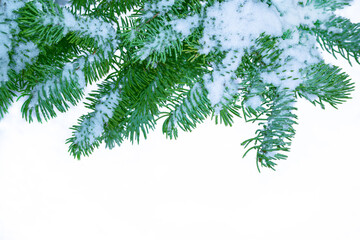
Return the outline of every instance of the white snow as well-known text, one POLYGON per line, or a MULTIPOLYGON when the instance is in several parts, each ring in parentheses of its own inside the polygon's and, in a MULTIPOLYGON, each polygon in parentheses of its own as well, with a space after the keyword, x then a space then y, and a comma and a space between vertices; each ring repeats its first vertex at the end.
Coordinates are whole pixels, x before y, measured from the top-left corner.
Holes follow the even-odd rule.
POLYGON ((342 29, 335 27, 331 26, 333 27, 330 27, 327 29, 328 31, 333 33, 338 34, 343 32, 343 29, 342 29))
POLYGON ((38 56, 39 52, 39 50, 36 45, 32 42, 25 42, 27 43, 20 42, 14 49, 14 53, 12 56, 12 58, 15 64, 16 65, 11 68, 17 73, 26 68, 26 64, 31 64, 36 57, 38 56))
POLYGON ((315 8, 313 4, 308 4, 305 6, 301 6, 300 2, 304 2, 306 1, 292 0, 272 0, 272 2, 280 14, 281 12, 281 19, 282 25, 284 29, 290 29, 294 27, 294 26, 305 25, 312 27, 314 22, 319 20, 324 23, 330 17, 329 12, 325 12, 322 8, 315 8))
POLYGON ((225 104, 233 95, 237 93, 240 81, 235 74, 234 70, 235 71, 239 65, 241 61, 241 57, 243 53, 237 50, 230 50, 226 55, 221 64, 217 64, 213 63, 214 68, 211 75, 204 76, 204 80, 205 86, 208 91, 208 97, 213 107, 218 105, 216 113, 218 113, 221 109, 221 104, 225 104))
POLYGON ((218 64, 212 74, 212 80, 208 82, 209 76, 204 77, 205 85, 209 93, 208 96, 213 106, 226 101, 228 95, 235 94, 237 85, 233 80, 235 77, 234 72, 240 64, 240 60, 245 50, 255 45, 253 41, 263 33, 277 37, 281 36, 283 32, 289 29, 293 30, 292 38, 283 40, 279 38, 280 47, 284 50, 280 62, 281 68, 278 69, 276 73, 262 73, 263 82, 271 83, 279 87, 294 90, 302 81, 302 77, 299 70, 309 65, 319 62, 321 58, 316 45, 317 45, 315 37, 311 36, 300 36, 298 32, 297 27, 301 25, 307 25, 311 27, 316 20, 325 21, 331 16, 322 10, 316 9, 311 5, 304 7, 299 5, 298 1, 290 0, 279 0, 273 1, 275 4, 270 7, 265 3, 259 1, 249 0, 229 0, 222 3, 215 3, 213 6, 206 9, 206 15, 204 18, 204 34, 200 41, 202 48, 198 51, 203 54, 209 54, 211 51, 218 50, 228 53, 224 59, 222 64, 218 64))
POLYGON ((157 8, 158 8, 164 11, 165 11, 171 7, 173 4, 174 6, 175 0, 163 0, 159 2, 158 1, 157 8))
POLYGON ((191 16, 185 17, 187 18, 173 20, 169 22, 169 23, 175 31, 181 34, 183 39, 187 37, 191 34, 191 32, 193 29, 198 27, 200 19, 198 15, 193 15, 195 16, 191 16))
POLYGON ((207 86, 209 90, 208 97, 212 102, 213 104, 221 101, 222 96, 225 89, 224 83, 224 79, 222 78, 216 80, 218 81, 215 81, 213 80, 211 75, 209 74, 205 74, 203 77, 205 85, 207 86))
POLYGON ((149 3, 150 2, 145 3, 144 8, 144 9, 147 13, 143 16, 144 19, 149 18, 150 18, 156 14, 157 13, 161 15, 168 11, 174 5, 175 1, 176 0, 160 0, 160 1, 149 3))
POLYGON ((264 3, 252 1, 240 0, 230 0, 223 3, 215 3, 213 6, 206 9, 206 17, 204 23, 204 35, 200 42, 203 47, 199 52, 204 54, 208 53, 216 48, 222 51, 237 50, 241 50, 250 46, 255 39, 262 33, 266 33, 276 36, 280 36, 282 33, 282 26, 278 14, 274 8, 270 8, 264 3))
POLYGON ((69 1, 70 0, 55 0, 56 3, 62 6, 67 5, 69 1))
POLYGON ((275 150, 272 151, 267 151, 264 155, 269 158, 270 158, 270 159, 275 157, 275 155, 279 152, 275 150))
POLYGON ((39 2, 35 2, 34 4, 36 8, 40 11, 44 10, 43 9, 42 4, 39 2))
MULTIPOLYGON (((9 46, 11 46, 11 41, 9 37, 9 33, 2 33, 1 24, 0 27, 0 39, 2 40, 0 43, 0 83, 2 82, 6 82, 9 80, 8 73, 9 67, 9 63, 10 61, 8 52, 9 50, 9 46)), ((1 22, 1 18, 0 20, 1 22)))
POLYGON ((245 104, 249 107, 250 107, 255 110, 262 105, 262 100, 260 96, 256 95, 254 96, 253 96, 248 99, 247 100, 245 104))
POLYGON ((85 17, 81 16, 77 17, 73 14, 66 8, 62 8, 63 17, 55 16, 51 14, 44 14, 41 20, 44 26, 55 25, 59 25, 63 27, 63 35, 65 35, 69 32, 73 31, 79 33, 83 35, 87 35, 95 39, 98 45, 107 51, 103 51, 107 57, 109 52, 113 53, 113 49, 115 49, 117 45, 117 41, 115 39, 116 31, 113 25, 102 20, 90 17, 85 17))
POLYGON ((143 60, 147 58, 151 53, 156 52, 160 52, 164 51, 165 48, 172 46, 172 42, 177 40, 176 36, 175 36, 173 31, 169 30, 163 30, 152 40, 153 41, 148 43, 142 48, 137 52, 137 56, 139 56, 141 60, 143 60))
POLYGON ((13 12, 19 9, 24 6, 26 2, 29 2, 29 0, 8 0, 1 3, 0 4, 1 8, 0 12, 3 12, 7 18, 11 19, 15 19, 16 17, 16 13, 13 12))
POLYGON ((79 25, 79 24, 75 18, 75 16, 69 11, 64 9, 63 13, 64 19, 64 24, 67 28, 75 30, 75 29, 78 30, 82 28, 79 25))
POLYGON ((64 32, 65 36, 68 31, 75 31, 80 32, 84 34, 89 35, 97 40, 101 44, 103 45, 111 43, 114 38, 116 34, 115 30, 112 24, 106 22, 99 19, 93 18, 87 18, 81 17, 77 20, 75 17, 68 9, 64 8, 63 11, 64 18, 63 20, 64 32))
POLYGON ((313 102, 319 100, 319 96, 314 94, 306 93, 306 97, 309 101, 313 102))
POLYGON ((83 70, 84 65, 83 60, 84 59, 80 58, 80 66, 76 68, 74 67, 74 63, 69 62, 65 64, 65 65, 62 72, 62 79, 69 82, 72 80, 70 79, 77 79, 77 83, 79 87, 79 88, 83 89, 84 88, 86 84, 85 77, 83 70))

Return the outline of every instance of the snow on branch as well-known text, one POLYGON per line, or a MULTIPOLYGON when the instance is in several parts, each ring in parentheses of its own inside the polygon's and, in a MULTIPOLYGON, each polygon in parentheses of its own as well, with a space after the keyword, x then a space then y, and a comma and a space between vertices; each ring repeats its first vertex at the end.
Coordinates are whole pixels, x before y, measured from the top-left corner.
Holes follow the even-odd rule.
POLYGON ((111 92, 106 95, 102 96, 99 103, 95 105, 95 110, 84 117, 82 121, 79 126, 76 126, 74 134, 73 145, 77 146, 78 150, 82 150, 87 148, 93 145, 102 134, 104 129, 104 126, 113 115, 114 114, 114 110, 120 100, 119 90, 114 90, 116 91, 111 92))
MULTIPOLYGON (((18 15, 14 12, 24 6, 27 1, 9 0, 5 2, 0 0, 0 84, 9 81, 8 71, 12 68, 8 65, 10 64, 10 53, 12 50, 12 42, 14 39, 14 33, 18 33, 19 29, 17 24, 15 21, 18 15)), ((23 59, 19 59, 16 71, 18 71, 22 68, 20 64, 22 65, 26 63, 31 61, 32 55, 37 55, 35 50, 35 52, 28 51, 31 49, 35 49, 35 46, 30 46, 29 44, 21 45, 16 49, 19 56, 24 55, 23 59), (24 49, 28 54, 22 52, 24 49), (28 56, 26 60, 25 58, 28 56)))
POLYGON ((28 1, 10 0, 0 1, 0 116, 4 114, 16 95, 26 98, 22 111, 25 118, 47 119, 56 116, 56 110, 63 112, 83 98, 83 87, 99 80, 99 89, 88 96, 90 113, 81 117, 78 126, 74 126, 74 136, 68 139, 71 153, 76 157, 90 154, 102 141, 110 148, 128 138, 133 143, 149 133, 160 118, 165 117, 163 131, 169 138, 176 138, 178 128, 189 132, 208 116, 225 125, 232 125, 234 116, 243 117, 248 121, 260 123, 255 135, 243 144, 257 150, 257 162, 266 167, 274 168, 276 160, 284 159, 295 132, 293 126, 296 122, 295 107, 296 97, 302 97, 323 107, 325 102, 334 107, 348 99, 353 86, 349 78, 338 68, 324 63, 319 47, 335 55, 339 54, 348 60, 354 59, 359 63, 359 47, 360 25, 351 23, 349 19, 337 16, 335 11, 350 4, 350 0, 177 0, 134 0, 82 1, 38 0, 28 1))

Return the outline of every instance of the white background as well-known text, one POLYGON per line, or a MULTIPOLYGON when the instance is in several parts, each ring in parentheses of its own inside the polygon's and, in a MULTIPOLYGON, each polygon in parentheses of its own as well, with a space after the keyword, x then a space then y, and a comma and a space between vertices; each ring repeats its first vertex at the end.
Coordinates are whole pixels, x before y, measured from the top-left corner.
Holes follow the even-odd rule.
MULTIPOLYGON (((146 239, 167 240, 215 240, 219 239, 234 240, 290 240, 318 239, 335 240, 360 240, 360 158, 359 154, 360 144, 360 66, 349 67, 346 61, 330 61, 335 64, 341 66, 357 83, 353 98, 335 110, 328 106, 325 111, 303 100, 299 101, 297 133, 288 160, 279 162, 276 172, 264 169, 261 174, 257 172, 254 154, 249 154, 245 159, 241 158, 244 150, 240 143, 253 135, 257 125, 238 120, 233 128, 216 126, 209 120, 191 133, 181 133, 177 141, 167 140, 161 133, 161 126, 139 145, 132 145, 128 142, 113 150, 98 149, 92 156, 78 161, 69 156, 64 142, 71 134, 70 128, 84 111, 82 105, 44 124, 35 123, 29 124, 21 119, 20 104, 14 104, 6 118, 0 122, 0 240, 99 240, 142 240, 146 239)), ((359 22, 360 1, 355 1, 352 7, 342 12, 354 22, 359 22)))

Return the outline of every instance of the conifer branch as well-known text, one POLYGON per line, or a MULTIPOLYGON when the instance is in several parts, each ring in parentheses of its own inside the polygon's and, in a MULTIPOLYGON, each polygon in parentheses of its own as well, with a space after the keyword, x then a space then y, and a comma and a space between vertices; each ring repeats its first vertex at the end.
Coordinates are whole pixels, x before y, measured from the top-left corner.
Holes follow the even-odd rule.
POLYGON ((350 94, 354 87, 350 79, 340 68, 325 64, 319 50, 319 46, 335 56, 339 54, 350 62, 352 58, 359 64, 360 44, 359 23, 351 23, 348 19, 336 16, 334 11, 350 5, 351 0, 313 0, 299 1, 247 0, 208 1, 192 0, 89 0, 73 0, 66 3, 52 0, 8 0, 0 2, 0 119, 4 115, 15 98, 25 100, 21 110, 24 118, 29 121, 46 121, 83 100, 85 86, 97 83, 98 88, 87 96, 85 103, 90 112, 80 117, 78 124, 72 127, 73 135, 67 140, 70 154, 77 158, 90 155, 103 141, 106 147, 112 148, 126 140, 137 142, 155 128, 157 122, 164 119, 163 132, 168 138, 178 138, 178 130, 190 131, 210 116, 217 123, 232 126, 235 117, 242 117, 247 121, 259 123, 260 128, 256 132, 254 137, 243 142, 247 152, 255 149, 257 156, 257 165, 274 169, 277 160, 285 159, 295 133, 294 127, 297 118, 294 105, 298 96, 324 108, 326 102, 334 107, 350 98, 350 94))
POLYGON ((296 122, 297 116, 292 112, 297 109, 294 106, 294 100, 291 93, 284 91, 279 91, 272 101, 269 105, 269 109, 267 112, 267 120, 258 124, 263 128, 258 129, 256 137, 247 140, 242 143, 246 148, 251 144, 255 144, 248 150, 255 149, 257 153, 256 155, 257 161, 261 166, 273 169, 277 165, 274 161, 287 158, 284 152, 288 152, 291 144, 291 140, 295 134, 295 130, 293 126, 296 122))
POLYGON ((354 83, 352 83, 347 74, 343 73, 339 67, 328 65, 323 63, 319 63, 304 70, 304 74, 307 80, 297 88, 297 92, 300 97, 304 97, 315 105, 318 104, 323 108, 325 108, 324 102, 329 103, 332 107, 337 108, 337 105, 342 103, 351 98, 350 94, 354 89, 354 83))
POLYGON ((339 54, 346 59, 351 66, 351 59, 353 59, 360 64, 360 47, 358 43, 360 36, 360 24, 356 24, 352 23, 347 19, 340 17, 333 16, 331 20, 326 23, 326 27, 322 28, 318 27, 312 30, 318 37, 319 42, 321 47, 335 57, 339 54))
POLYGON ((178 137, 178 128, 184 131, 190 131, 196 128, 197 124, 201 123, 210 115, 211 111, 210 103, 206 96, 207 92, 203 85, 199 82, 197 82, 188 90, 186 89, 178 90, 179 92, 175 98, 175 99, 170 101, 171 103, 167 105, 170 111, 165 113, 159 118, 166 117, 166 118, 163 124, 162 130, 164 134, 171 139, 178 137))

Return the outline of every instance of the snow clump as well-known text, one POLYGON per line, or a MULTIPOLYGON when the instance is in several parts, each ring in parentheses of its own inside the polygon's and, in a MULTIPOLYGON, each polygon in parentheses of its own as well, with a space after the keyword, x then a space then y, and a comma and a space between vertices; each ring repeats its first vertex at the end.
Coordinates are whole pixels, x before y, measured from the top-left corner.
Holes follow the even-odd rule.
MULTIPOLYGON (((211 63, 213 70, 210 74, 205 74, 203 79, 208 93, 208 97, 213 107, 218 110, 238 91, 240 80, 235 76, 235 71, 239 66, 246 50, 257 47, 255 41, 263 34, 276 37, 282 54, 279 59, 277 65, 281 66, 274 72, 261 71, 260 76, 264 83, 272 84, 280 89, 292 91, 303 82, 302 69, 313 64, 320 62, 322 58, 315 37, 300 30, 300 26, 314 27, 315 22, 324 23, 330 19, 332 12, 316 7, 312 3, 296 0, 272 0, 269 5, 266 1, 250 0, 227 0, 220 2, 216 1, 211 5, 205 2, 201 2, 202 9, 201 13, 185 17, 181 19, 173 19, 165 24, 166 28, 160 29, 158 36, 154 38, 153 43, 146 44, 138 53, 142 61, 152 53, 160 51, 176 39, 184 40, 197 28, 202 27, 203 34, 199 41, 200 45, 198 52, 205 55, 215 52, 223 52, 225 57, 221 62, 211 63), (290 32, 289 37, 283 38, 284 32, 290 32), (176 34, 168 34, 172 31, 176 34)), ((175 4, 176 0, 162 0, 145 4, 143 19, 152 17, 156 14, 164 14, 175 4)), ((259 105, 259 98, 253 98, 254 107, 259 105)), ((264 62, 270 64, 271 60, 264 57, 264 62)))

